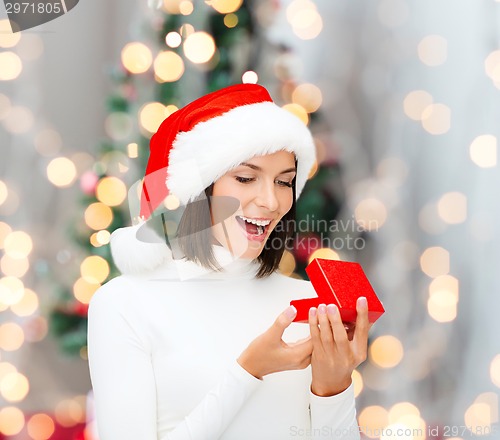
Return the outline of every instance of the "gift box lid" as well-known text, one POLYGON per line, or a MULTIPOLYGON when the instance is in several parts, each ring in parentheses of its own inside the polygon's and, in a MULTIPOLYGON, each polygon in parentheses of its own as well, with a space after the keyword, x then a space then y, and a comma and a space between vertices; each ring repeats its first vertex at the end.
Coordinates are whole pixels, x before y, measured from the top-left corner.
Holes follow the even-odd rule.
POLYGON ((360 264, 352 262, 316 258, 306 267, 306 271, 318 297, 292 301, 290 304, 297 308, 296 322, 308 322, 309 307, 316 307, 320 304, 336 304, 344 322, 355 322, 356 316, 356 302, 358 297, 363 296, 367 298, 368 306, 368 317, 370 322, 375 322, 385 311, 383 306, 372 287, 360 264))

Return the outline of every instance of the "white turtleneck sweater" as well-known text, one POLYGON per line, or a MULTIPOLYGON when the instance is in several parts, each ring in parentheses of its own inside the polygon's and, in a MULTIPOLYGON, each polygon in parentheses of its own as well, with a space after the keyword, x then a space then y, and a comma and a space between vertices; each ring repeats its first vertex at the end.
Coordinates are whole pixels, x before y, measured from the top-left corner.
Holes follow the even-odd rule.
MULTIPOLYGON (((219 246, 214 246, 215 255, 225 270, 221 273, 208 271, 194 263, 184 260, 172 260, 150 274, 118 276, 104 285, 93 295, 89 309, 88 354, 100 440, 216 440, 359 439, 353 385, 339 395, 319 398, 310 391, 311 368, 270 374, 259 380, 242 368, 236 360, 251 341, 268 329, 292 299, 312 297, 316 294, 309 282, 291 278, 275 273, 266 279, 254 279, 259 265, 252 260, 233 260, 228 251, 219 246)), ((283 340, 292 342, 310 335, 308 324, 293 323, 286 329, 283 340)))

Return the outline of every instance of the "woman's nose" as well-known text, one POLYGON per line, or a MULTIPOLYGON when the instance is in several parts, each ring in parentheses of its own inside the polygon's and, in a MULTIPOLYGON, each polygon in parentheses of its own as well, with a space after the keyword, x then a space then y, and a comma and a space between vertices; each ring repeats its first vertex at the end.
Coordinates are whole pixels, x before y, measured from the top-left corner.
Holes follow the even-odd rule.
POLYGON ((279 206, 279 201, 277 197, 276 190, 274 182, 270 183, 272 184, 266 183, 260 186, 259 191, 256 197, 256 202, 258 206, 266 209, 273 212, 277 210, 279 206))

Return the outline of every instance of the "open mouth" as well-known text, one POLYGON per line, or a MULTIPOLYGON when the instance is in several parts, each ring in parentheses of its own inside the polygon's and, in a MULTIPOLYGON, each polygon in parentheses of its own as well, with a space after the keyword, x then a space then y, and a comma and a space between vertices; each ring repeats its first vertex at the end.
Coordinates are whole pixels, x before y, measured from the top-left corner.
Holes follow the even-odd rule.
POLYGON ((256 236, 261 236, 266 233, 268 229, 271 222, 270 220, 262 220, 262 221, 250 219, 242 216, 236 216, 236 219, 239 224, 248 234, 256 236))

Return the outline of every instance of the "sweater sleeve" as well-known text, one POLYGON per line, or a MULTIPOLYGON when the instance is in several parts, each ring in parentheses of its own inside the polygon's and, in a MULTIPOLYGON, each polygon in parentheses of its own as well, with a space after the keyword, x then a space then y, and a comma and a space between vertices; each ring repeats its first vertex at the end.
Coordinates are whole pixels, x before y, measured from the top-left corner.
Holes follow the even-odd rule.
POLYGON ((243 405, 261 381, 250 374, 239 365, 235 360, 228 369, 224 378, 205 397, 197 406, 173 431, 169 432, 167 436, 161 437, 161 440, 215 440, 219 438, 243 405))
POLYGON ((177 426, 166 434, 160 436, 157 430, 157 415, 155 379, 148 342, 141 335, 133 315, 128 307, 120 307, 123 301, 118 301, 115 295, 115 289, 107 289, 105 285, 95 293, 90 303, 88 319, 88 352, 90 372, 95 402, 96 419, 100 440, 214 440, 219 438, 243 405, 262 381, 251 375, 234 360, 219 382, 177 426))
POLYGON ((310 397, 310 406, 311 424, 312 432, 318 434, 318 438, 332 440, 360 440, 359 428, 357 423, 354 393, 354 386, 352 382, 349 387, 341 393, 333 396, 325 397, 318 396, 309 391, 310 397))

